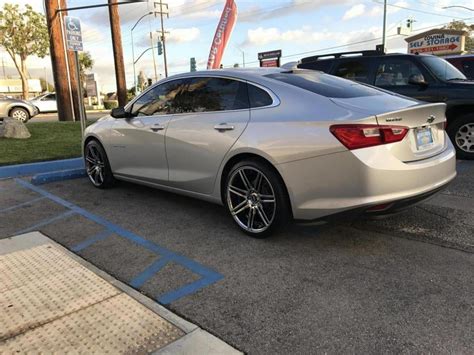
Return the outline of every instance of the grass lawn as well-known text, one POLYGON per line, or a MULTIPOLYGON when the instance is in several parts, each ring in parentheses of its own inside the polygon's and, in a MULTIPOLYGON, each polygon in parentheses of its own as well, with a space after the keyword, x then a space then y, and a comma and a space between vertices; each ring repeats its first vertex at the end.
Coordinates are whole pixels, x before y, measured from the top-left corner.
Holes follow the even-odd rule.
POLYGON ((77 157, 81 157, 81 135, 80 122, 35 122, 26 124, 31 134, 31 138, 27 139, 12 139, 0 138, 0 165, 7 165, 41 161, 63 159, 77 157))

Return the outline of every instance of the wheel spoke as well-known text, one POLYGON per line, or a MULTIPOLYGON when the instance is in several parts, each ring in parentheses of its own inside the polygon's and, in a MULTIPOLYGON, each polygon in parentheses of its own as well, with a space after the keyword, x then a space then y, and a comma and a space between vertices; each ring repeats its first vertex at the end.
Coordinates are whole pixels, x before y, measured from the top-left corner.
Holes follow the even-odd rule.
POLYGON ((229 185, 228 189, 229 191, 230 192, 241 197, 246 198, 247 196, 247 191, 244 190, 236 187, 234 186, 229 185))
POLYGON ((100 182, 101 184, 104 180, 102 172, 102 169, 99 169, 98 172, 100 180, 100 182))
POLYGON ((275 203, 275 199, 273 197, 271 198, 264 198, 266 199, 262 198, 260 201, 263 203, 275 203))
POLYGON ((245 200, 243 201, 232 209, 231 212, 234 215, 236 215, 240 213, 249 207, 248 204, 247 200, 245 200))
POLYGON ((94 159, 89 156, 87 156, 86 159, 89 163, 96 165, 97 163, 94 159))
POLYGON ((250 209, 249 211, 247 224, 247 228, 250 230, 254 229, 253 228, 255 213, 255 209, 250 209))
POLYGON ((257 206, 257 210, 261 219, 265 226, 267 226, 271 223, 270 222, 265 212, 261 206, 257 206))
POLYGON ((247 190, 251 190, 252 188, 252 186, 249 181, 246 175, 245 174, 244 170, 240 170, 239 173, 240 176, 244 185, 247 190))
POLYGON ((260 191, 263 178, 263 174, 259 173, 258 173, 256 178, 255 180, 254 187, 255 185, 255 189, 258 193, 260 191))

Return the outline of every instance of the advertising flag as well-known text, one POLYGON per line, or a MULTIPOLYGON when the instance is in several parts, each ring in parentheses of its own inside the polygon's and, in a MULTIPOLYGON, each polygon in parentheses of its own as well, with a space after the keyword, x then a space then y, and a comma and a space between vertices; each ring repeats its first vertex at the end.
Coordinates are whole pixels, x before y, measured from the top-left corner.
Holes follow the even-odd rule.
POLYGON ((237 7, 234 0, 227 0, 224 8, 218 25, 215 34, 211 47, 207 67, 207 69, 216 69, 220 66, 223 55, 225 48, 233 30, 236 21, 237 15, 237 7))

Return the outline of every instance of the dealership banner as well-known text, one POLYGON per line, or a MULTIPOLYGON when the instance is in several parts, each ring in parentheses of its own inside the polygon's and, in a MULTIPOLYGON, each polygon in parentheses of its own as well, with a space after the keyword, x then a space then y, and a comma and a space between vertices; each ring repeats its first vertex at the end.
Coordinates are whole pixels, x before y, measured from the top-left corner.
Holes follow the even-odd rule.
POLYGON ((219 68, 224 52, 225 48, 233 30, 236 21, 237 15, 237 7, 234 0, 227 0, 224 8, 218 25, 215 34, 211 47, 207 67, 207 69, 215 69, 219 68))

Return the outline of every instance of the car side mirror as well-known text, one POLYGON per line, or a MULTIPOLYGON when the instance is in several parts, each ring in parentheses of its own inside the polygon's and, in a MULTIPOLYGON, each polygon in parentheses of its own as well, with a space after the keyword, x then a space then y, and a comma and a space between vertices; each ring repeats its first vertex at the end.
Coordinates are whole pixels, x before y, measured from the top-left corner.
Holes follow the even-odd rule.
POLYGON ((127 118, 131 117, 131 114, 123 107, 116 107, 118 108, 113 108, 111 111, 111 116, 114 118, 127 118))
POLYGON ((422 75, 411 75, 409 78, 408 82, 410 85, 427 86, 428 86, 428 83, 427 83, 422 75))

